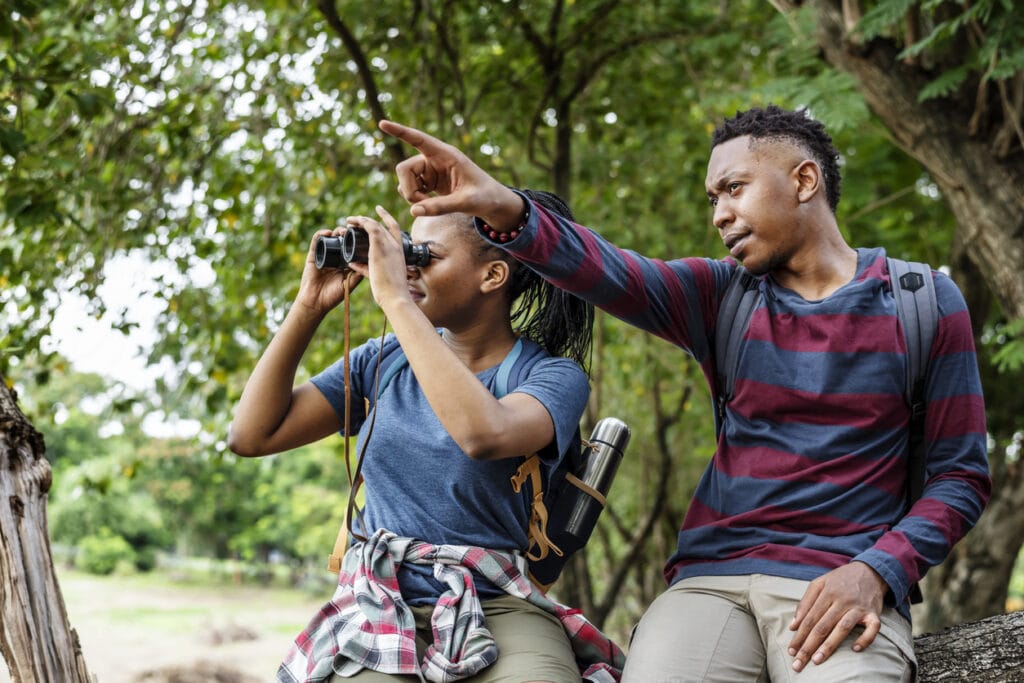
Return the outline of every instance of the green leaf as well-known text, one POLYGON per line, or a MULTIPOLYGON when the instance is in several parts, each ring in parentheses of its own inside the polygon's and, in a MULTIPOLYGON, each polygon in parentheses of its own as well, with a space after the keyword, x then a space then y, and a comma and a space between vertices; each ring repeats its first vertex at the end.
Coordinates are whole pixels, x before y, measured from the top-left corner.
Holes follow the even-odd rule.
POLYGON ((970 65, 965 64, 953 69, 944 72, 938 77, 934 79, 921 89, 917 98, 919 102, 923 102, 929 99, 946 96, 954 92, 961 85, 972 70, 970 65))
POLYGON ((22 132, 14 128, 0 125, 0 148, 3 152, 12 156, 16 156, 27 146, 27 138, 22 132))
POLYGON ((97 91, 85 91, 81 92, 69 91, 68 94, 75 102, 77 110, 82 117, 86 119, 92 119, 101 114, 109 105, 106 96, 97 91))
POLYGON ((864 38, 868 40, 884 34, 895 25, 899 24, 910 9, 917 4, 918 0, 884 0, 866 12, 858 23, 854 30, 862 34, 864 38))

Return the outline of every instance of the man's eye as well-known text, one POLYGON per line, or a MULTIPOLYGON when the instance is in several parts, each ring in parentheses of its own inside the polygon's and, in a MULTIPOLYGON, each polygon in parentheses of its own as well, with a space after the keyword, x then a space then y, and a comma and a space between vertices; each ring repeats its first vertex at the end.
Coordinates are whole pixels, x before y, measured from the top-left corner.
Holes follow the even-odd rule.
POLYGON ((734 192, 740 188, 740 183, 736 182, 733 182, 728 185, 728 189, 730 193, 730 194, 734 192))
POLYGON ((709 204, 713 207, 717 206, 718 202, 718 201, 717 197, 708 197, 709 204))

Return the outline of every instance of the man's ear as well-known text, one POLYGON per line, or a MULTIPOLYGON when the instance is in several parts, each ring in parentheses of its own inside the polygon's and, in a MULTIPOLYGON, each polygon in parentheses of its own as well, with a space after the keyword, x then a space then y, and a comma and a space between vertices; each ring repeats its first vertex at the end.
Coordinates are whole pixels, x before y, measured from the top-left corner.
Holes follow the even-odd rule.
POLYGON ((511 270, 509 264, 502 260, 492 260, 485 264, 484 276, 481 282, 480 288, 482 293, 488 293, 502 288, 508 281, 511 274, 511 270))
POLYGON ((797 198, 801 203, 805 203, 809 201, 822 190, 822 177, 820 168, 816 162, 808 159, 801 162, 794 168, 792 175, 796 184, 797 194, 797 198))

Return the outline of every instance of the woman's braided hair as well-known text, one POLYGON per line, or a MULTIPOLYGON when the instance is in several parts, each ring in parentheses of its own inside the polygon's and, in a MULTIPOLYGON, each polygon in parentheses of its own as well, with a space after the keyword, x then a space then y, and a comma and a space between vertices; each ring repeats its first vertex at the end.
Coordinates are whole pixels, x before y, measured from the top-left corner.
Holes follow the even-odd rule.
MULTIPOLYGON (((538 344, 553 356, 563 356, 572 359, 589 374, 590 356, 594 318, 593 306, 570 293, 552 285, 529 268, 515 260, 505 251, 485 242, 485 250, 490 257, 496 256, 511 264, 510 298, 512 302, 511 317, 512 326, 516 333, 538 344)), ((550 192, 526 189, 520 191, 533 202, 570 221, 575 221, 572 212, 562 199, 550 192)))

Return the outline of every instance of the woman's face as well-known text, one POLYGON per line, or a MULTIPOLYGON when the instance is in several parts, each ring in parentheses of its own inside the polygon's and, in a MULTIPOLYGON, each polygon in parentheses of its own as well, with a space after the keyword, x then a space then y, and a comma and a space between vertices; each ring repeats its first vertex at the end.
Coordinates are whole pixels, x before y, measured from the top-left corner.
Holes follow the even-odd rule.
POLYGON ((408 284, 412 299, 435 326, 456 329, 462 324, 471 322, 483 293, 481 287, 487 274, 488 262, 480 257, 475 242, 479 239, 476 235, 469 217, 459 214, 416 218, 410 232, 413 243, 427 244, 432 257, 425 267, 409 267, 408 284))

